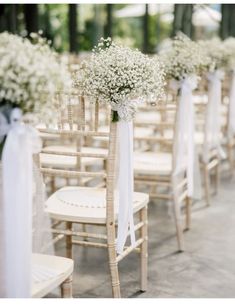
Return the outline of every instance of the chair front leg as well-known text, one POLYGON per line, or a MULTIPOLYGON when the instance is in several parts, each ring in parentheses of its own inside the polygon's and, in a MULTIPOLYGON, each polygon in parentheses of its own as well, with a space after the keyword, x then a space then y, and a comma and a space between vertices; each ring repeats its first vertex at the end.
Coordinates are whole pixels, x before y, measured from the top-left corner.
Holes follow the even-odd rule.
POLYGON ((72 275, 71 275, 61 284, 60 288, 61 286, 61 297, 64 298, 70 298, 74 297, 72 295, 72 275))
POLYGON ((203 170, 204 178, 205 194, 206 205, 209 206, 210 206, 211 203, 210 198, 210 174, 208 169, 208 165, 206 163, 204 164, 203 165, 203 170))
POLYGON ((108 251, 109 265, 111 278, 112 292, 114 298, 121 298, 120 286, 119 275, 117 259, 116 255, 115 236, 115 225, 114 223, 111 219, 107 224, 107 237, 108 251))
POLYGON ((184 229, 189 230, 191 227, 191 212, 192 200, 191 198, 187 196, 185 200, 186 204, 186 228, 184 229))
POLYGON ((145 291, 147 290, 147 286, 148 268, 148 224, 147 207, 144 207, 140 212, 140 219, 144 224, 140 231, 141 233, 141 238, 144 239, 144 240, 140 247, 140 277, 141 275, 140 284, 140 290, 144 292, 145 291))
POLYGON ((179 200, 178 193, 176 186, 177 186, 176 182, 174 182, 174 178, 172 183, 173 197, 173 210, 175 222, 176 228, 176 232, 177 238, 178 248, 180 252, 184 251, 184 240, 183 233, 182 222, 181 209, 179 200))
MULTIPOLYGON (((72 258, 72 235, 70 234, 71 235, 67 235, 66 238, 66 257, 68 258, 72 258)), ((72 222, 66 222, 66 229, 70 231, 72 231, 72 222)))

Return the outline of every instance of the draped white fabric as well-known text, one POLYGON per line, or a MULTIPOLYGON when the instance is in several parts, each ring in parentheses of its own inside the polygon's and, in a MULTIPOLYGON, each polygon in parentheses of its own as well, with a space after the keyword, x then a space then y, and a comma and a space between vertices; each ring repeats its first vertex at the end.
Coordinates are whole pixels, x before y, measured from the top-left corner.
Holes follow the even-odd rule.
POLYGON ((197 76, 190 76, 180 82, 174 82, 170 85, 175 89, 179 88, 180 90, 179 102, 176 121, 176 127, 174 143, 174 152, 175 158, 173 166, 173 173, 174 177, 181 175, 185 168, 187 172, 188 186, 188 194, 190 197, 201 198, 201 189, 200 172, 199 165, 198 156, 194 142, 194 114, 193 97, 192 92, 197 86, 197 76))
POLYGON ((220 143, 221 123, 221 81, 224 75, 222 71, 218 70, 208 74, 209 87, 208 90, 208 101, 206 110, 205 129, 205 138, 203 146, 203 158, 204 162, 208 162, 209 158, 209 153, 211 149, 217 149, 219 153, 221 158, 225 158, 225 154, 222 148, 220 143))
POLYGON ((133 247, 135 244, 134 222, 133 217, 133 191, 134 187, 133 166, 133 123, 131 122, 119 121, 117 124, 119 145, 118 146, 119 150, 118 169, 118 190, 119 200, 118 223, 117 246, 117 253, 122 253, 127 238, 128 232, 128 228, 130 231, 131 243, 133 247))
POLYGON ((232 73, 231 83, 230 86, 229 99, 228 122, 228 135, 229 139, 234 137, 235 131, 235 70, 233 70, 232 73))
POLYGON ((32 154, 40 152, 41 146, 41 142, 35 130, 21 123, 21 111, 18 109, 14 109, 11 114, 10 123, 7 127, 5 123, 5 128, 1 129, 1 136, 8 132, 2 155, 2 191, 3 201, 2 205, 3 217, 3 245, 1 245, 1 260, 3 260, 2 267, 2 279, 0 285, 4 287, 4 297, 11 297, 26 298, 31 296, 31 265, 32 243, 32 196, 33 169, 32 154))

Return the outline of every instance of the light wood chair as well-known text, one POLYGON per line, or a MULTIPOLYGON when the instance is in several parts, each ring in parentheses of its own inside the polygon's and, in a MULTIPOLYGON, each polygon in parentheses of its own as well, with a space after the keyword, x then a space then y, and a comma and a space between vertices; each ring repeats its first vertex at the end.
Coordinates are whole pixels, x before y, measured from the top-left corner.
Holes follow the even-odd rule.
POLYGON ((178 247, 179 251, 183 251, 184 249, 183 228, 181 210, 181 203, 185 201, 186 207, 186 229, 190 229, 191 219, 191 200, 187 194, 187 183, 186 168, 183 169, 180 177, 177 181, 173 175, 175 167, 175 158, 177 153, 172 139, 176 139, 177 129, 176 125, 178 112, 176 104, 169 100, 169 102, 164 106, 152 108, 152 112, 159 113, 155 117, 161 119, 157 122, 150 123, 155 127, 155 135, 150 137, 139 138, 135 141, 144 140, 151 144, 149 151, 143 152, 135 152, 134 159, 135 181, 135 185, 141 188, 145 185, 149 188, 150 197, 152 198, 172 201, 176 228, 178 247))
POLYGON ((72 277, 73 269, 74 265, 73 260, 67 258, 49 255, 39 254, 33 254, 32 259, 33 274, 32 293, 32 298, 39 298, 44 297, 54 290, 56 288, 60 285, 61 291, 61 296, 64 298, 72 298, 72 277), (35 273, 34 268, 38 269, 37 270, 37 278, 33 276, 35 273), (38 274, 40 276, 38 281, 38 274), (42 280, 40 279, 41 274, 42 280))
POLYGON ((46 203, 46 210, 54 220, 66 222, 66 229, 53 228, 53 233, 57 234, 55 241, 60 239, 66 237, 67 256, 72 258, 72 245, 75 244, 87 247, 97 247, 106 248, 108 251, 110 272, 113 297, 121 297, 119 276, 118 269, 118 263, 130 253, 136 250, 140 255, 140 266, 141 274, 140 287, 143 292, 147 289, 147 206, 149 199, 149 195, 142 193, 134 193, 133 198, 133 208, 135 217, 139 219, 135 226, 135 231, 137 239, 136 243, 136 247, 126 246, 122 254, 116 254, 116 230, 118 214, 118 202, 117 195, 114 189, 115 185, 115 175, 116 169, 115 165, 116 155, 117 129, 117 124, 111 122, 109 132, 99 132, 99 103, 95 105, 96 110, 94 118, 94 124, 85 125, 88 110, 85 106, 85 102, 82 97, 80 101, 80 106, 83 111, 79 113, 79 120, 80 124, 77 130, 53 129, 47 129, 45 132, 58 135, 63 135, 64 138, 69 137, 74 137, 83 143, 88 138, 106 137, 109 140, 108 145, 107 154, 82 152, 81 148, 75 152, 58 152, 55 150, 48 153, 54 156, 58 155, 73 156, 79 157, 81 160, 87 157, 99 159, 105 159, 107 166, 103 169, 88 171, 58 169, 44 166, 40 168, 44 175, 59 176, 70 178, 74 178, 89 177, 106 181, 106 188, 76 186, 65 187, 58 190, 50 196, 46 203), (102 226, 105 230, 105 234, 90 232, 84 229, 80 232, 73 229, 73 224, 78 224, 94 226, 102 226))
MULTIPOLYGON (((211 197, 212 191, 214 188, 214 194, 217 194, 219 186, 220 172, 220 155, 217 148, 211 148, 208 153, 208 159, 206 162, 203 156, 203 146, 207 146, 208 133, 205 123, 208 119, 209 113, 207 109, 208 107, 208 98, 207 94, 208 90, 208 82, 206 79, 202 79, 203 85, 200 86, 198 90, 195 91, 195 96, 197 103, 195 103, 196 123, 195 123, 197 130, 195 134, 195 143, 197 144, 198 150, 200 157, 200 164, 202 172, 203 179, 203 186, 205 193, 205 198, 207 206, 210 206, 211 202, 211 197), (211 185, 212 177, 214 180, 214 186, 211 185)), ((220 140, 222 144, 223 135, 221 130, 220 140)))

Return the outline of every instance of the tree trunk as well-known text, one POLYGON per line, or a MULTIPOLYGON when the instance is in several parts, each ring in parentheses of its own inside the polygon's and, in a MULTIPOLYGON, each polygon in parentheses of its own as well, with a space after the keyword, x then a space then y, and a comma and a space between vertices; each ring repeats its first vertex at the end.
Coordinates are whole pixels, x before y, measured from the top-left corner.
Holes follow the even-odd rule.
POLYGON ((45 8, 44 19, 43 17, 43 22, 40 26, 40 28, 41 28, 45 29, 43 30, 44 34, 47 39, 47 40, 51 40, 53 44, 53 38, 51 25, 51 21, 50 21, 51 19, 50 8, 49 4, 44 4, 45 8))
POLYGON ((229 36, 233 36, 234 38, 235 34, 235 4, 230 4, 229 7, 230 16, 229 23, 229 36))
POLYGON ((184 7, 184 12, 182 22, 182 32, 185 33, 188 37, 192 38, 193 31, 192 27, 192 23, 193 5, 191 4, 185 4, 184 7))
POLYGON ((69 36, 70 48, 70 52, 74 53, 78 51, 78 39, 77 22, 77 4, 69 4, 69 36))
POLYGON ((24 13, 26 28, 28 35, 28 37, 31 32, 38 32, 39 29, 38 24, 38 5, 36 4, 24 4, 24 13))
POLYGON ((220 37, 223 39, 225 39, 230 36, 235 36, 235 5, 233 4, 223 4, 221 5, 221 9, 222 17, 220 27, 220 37))
POLYGON ((17 31, 17 5, 15 4, 0 4, 0 31, 7 31, 15 34, 17 31))
POLYGON ((106 24, 104 29, 105 37, 111 37, 112 39, 112 30, 113 22, 113 18, 112 14, 113 4, 106 4, 107 19, 106 24))
POLYGON ((220 28, 220 35, 222 39, 224 39, 229 36, 229 26, 228 28, 229 22, 229 18, 230 20, 229 15, 230 15, 229 12, 229 4, 222 4, 221 7, 222 16, 220 28))
POLYGON ((172 36, 174 36, 180 31, 186 34, 187 36, 192 37, 193 32, 192 23, 193 4, 175 4, 174 7, 174 18, 172 32, 172 36))
POLYGON ((148 4, 145 4, 145 13, 143 19, 143 51, 144 53, 148 53, 149 51, 149 17, 148 8, 148 4))

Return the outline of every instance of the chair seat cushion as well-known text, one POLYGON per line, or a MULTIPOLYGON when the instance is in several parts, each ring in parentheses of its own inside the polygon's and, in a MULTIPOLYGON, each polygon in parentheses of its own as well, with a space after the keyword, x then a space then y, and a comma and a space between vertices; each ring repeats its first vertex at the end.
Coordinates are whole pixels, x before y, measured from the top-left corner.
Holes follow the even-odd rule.
POLYGON ((32 292, 31 297, 38 298, 43 297, 60 285, 71 275, 73 271, 74 263, 72 259, 61 257, 49 255, 39 254, 32 254, 32 292))
POLYGON ((156 124, 161 121, 161 114, 155 111, 151 112, 137 112, 135 119, 135 122, 138 123, 151 123, 156 124))
POLYGON ((172 171, 172 154, 168 153, 164 153, 142 152, 137 152, 135 153, 134 154, 134 170, 135 174, 140 175, 170 175, 172 171))
MULTIPOLYGON (((53 194, 49 198, 46 202, 46 210, 52 218, 61 220, 82 223, 106 224, 106 189, 102 188, 86 187, 65 187, 60 189, 53 194)), ((149 195, 147 194, 134 192, 133 197, 133 207, 135 213, 147 205, 149 200, 149 195)), ((119 194, 115 193, 114 207, 115 213, 115 220, 117 220, 118 212, 118 195, 119 194)))

